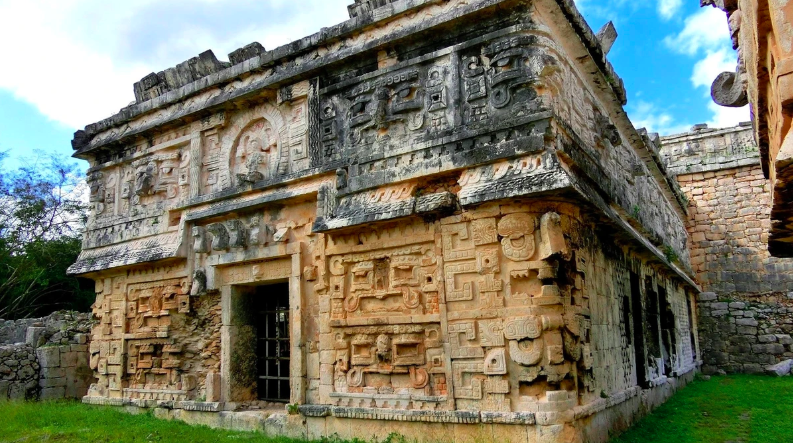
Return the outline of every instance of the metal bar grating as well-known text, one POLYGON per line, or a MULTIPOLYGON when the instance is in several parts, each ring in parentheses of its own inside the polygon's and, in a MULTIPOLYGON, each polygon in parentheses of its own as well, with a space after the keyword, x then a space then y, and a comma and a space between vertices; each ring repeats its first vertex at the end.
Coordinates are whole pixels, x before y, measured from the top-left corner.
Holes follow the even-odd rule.
POLYGON ((257 287, 258 314, 257 341, 258 369, 258 393, 260 400, 282 402, 290 400, 289 372, 290 362, 289 313, 289 291, 288 284, 257 287))

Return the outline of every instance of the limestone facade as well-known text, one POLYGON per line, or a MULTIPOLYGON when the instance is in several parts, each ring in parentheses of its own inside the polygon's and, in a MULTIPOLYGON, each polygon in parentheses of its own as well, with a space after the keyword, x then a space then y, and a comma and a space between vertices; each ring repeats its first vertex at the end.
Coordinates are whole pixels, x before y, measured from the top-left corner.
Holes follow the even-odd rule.
POLYGON ((719 371, 761 373, 765 367, 793 357, 793 260, 773 257, 768 250, 771 207, 771 193, 760 164, 760 153, 755 142, 751 125, 743 125, 735 128, 713 129, 700 126, 690 133, 664 137, 662 155, 671 174, 675 174, 689 200, 688 230, 690 235, 691 261, 698 281, 706 292, 699 295, 699 329, 704 373, 715 373, 719 371))
POLYGON ((605 56, 607 50, 569 0, 401 0, 354 2, 349 21, 271 52, 254 43, 233 53, 222 63, 210 51, 166 71, 149 75, 135 85, 136 103, 74 135, 75 156, 88 160, 93 209, 81 256, 70 271, 95 280, 97 296, 90 364, 98 376, 84 402, 160 408, 158 414, 216 425, 235 423, 299 437, 333 435, 368 438, 386 431, 434 441, 490 439, 527 442, 603 441, 690 380, 699 360, 694 310, 698 288, 691 277, 683 194, 661 163, 659 140, 635 129, 624 112, 625 90, 605 56))
POLYGON ((793 135, 790 130, 793 113, 793 30, 793 2, 785 0, 700 0, 702 6, 712 5, 726 12, 734 47, 740 54, 736 72, 724 72, 713 82, 712 93, 715 102, 724 106, 743 106, 750 103, 761 163, 765 178, 770 180, 772 195, 771 217, 772 223, 768 245, 772 255, 779 257, 793 257, 793 230, 790 225, 793 220, 793 187, 790 182, 793 177, 793 135))

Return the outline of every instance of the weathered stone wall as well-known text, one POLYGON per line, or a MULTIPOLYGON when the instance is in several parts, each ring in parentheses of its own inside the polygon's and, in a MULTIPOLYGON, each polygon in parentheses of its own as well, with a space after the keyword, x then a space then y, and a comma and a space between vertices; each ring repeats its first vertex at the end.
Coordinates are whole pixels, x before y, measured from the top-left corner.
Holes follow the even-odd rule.
POLYGON ((721 370, 732 372, 760 372, 768 365, 791 357, 790 337, 793 321, 791 314, 793 291, 793 260, 771 257, 768 249, 771 203, 769 186, 763 175, 751 126, 743 125, 735 128, 715 129, 700 127, 693 132, 664 138, 663 156, 670 171, 676 174, 682 189, 689 198, 688 230, 690 235, 691 262, 698 280, 706 292, 699 297, 699 328, 704 372, 711 373, 721 370))
POLYGON ((7 344, 24 343, 26 340, 28 328, 37 323, 43 323, 43 319, 39 318, 37 319, 2 320, 0 320, 0 344, 7 344))
POLYGON ((90 403, 172 408, 187 412, 233 411, 250 417, 271 414, 270 423, 301 422, 305 434, 365 437, 385 420, 400 421, 394 432, 414 433, 413 422, 437 429, 460 426, 460 439, 486 429, 496 440, 557 442, 601 441, 690 380, 698 360, 694 303, 682 194, 665 172, 656 138, 634 128, 624 112, 625 89, 605 57, 606 49, 569 0, 400 0, 356 2, 349 21, 271 52, 254 43, 231 54, 232 67, 208 53, 144 79, 135 86, 136 103, 75 135, 76 156, 89 160, 92 209, 81 256, 70 271, 97 281, 89 365, 98 376, 84 400, 90 403), (294 417, 284 414, 285 402, 293 404, 294 417))
POLYGON ((88 341, 93 324, 91 314, 61 311, 42 318, 11 321, 0 321, 3 326, 0 332, 4 341, 0 350, 0 400, 7 399, 50 400, 67 398, 76 399, 84 397, 94 379, 93 371, 89 367, 88 341))
POLYGON ((38 398, 39 388, 39 372, 40 366, 37 361, 35 348, 27 344, 20 343, 0 346, 0 401, 11 400, 33 400, 38 398))
POLYGON ((793 296, 784 294, 728 295, 719 296, 715 293, 704 293, 699 295, 699 318, 700 344, 702 348, 704 364, 702 368, 704 373, 731 372, 762 373, 765 367, 793 358, 793 296))

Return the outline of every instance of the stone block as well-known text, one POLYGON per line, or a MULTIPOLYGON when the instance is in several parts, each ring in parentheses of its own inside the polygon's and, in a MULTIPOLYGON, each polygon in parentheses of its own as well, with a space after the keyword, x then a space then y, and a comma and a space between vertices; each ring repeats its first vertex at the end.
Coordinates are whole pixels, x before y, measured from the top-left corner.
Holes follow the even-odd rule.
POLYGON ((42 368, 49 368, 56 367, 60 366, 60 349, 57 347, 45 347, 36 349, 36 353, 37 357, 39 363, 42 368))
POLYGON ((41 368, 40 373, 40 379, 51 378, 59 378, 66 377, 67 373, 65 369, 58 367, 53 368, 41 368))
POLYGON ((205 387, 206 389, 206 402, 219 402, 221 397, 221 378, 220 374, 211 372, 207 374, 205 387))
POLYGON ((31 346, 35 347, 39 347, 45 343, 46 339, 44 335, 46 332, 46 327, 40 327, 32 326, 27 328, 26 335, 26 343, 31 346))
POLYGON ((729 303, 725 302, 719 302, 715 303, 711 303, 711 309, 715 311, 718 310, 728 310, 729 308, 729 303))
POLYGON ((734 303, 730 303, 729 306, 732 309, 737 309, 741 310, 745 309, 746 305, 744 302, 732 302, 734 303))
POLYGON ((66 387, 67 383, 67 379, 65 377, 61 378, 48 378, 39 380, 39 386, 42 388, 66 387))
POLYGON ((742 326, 738 327, 737 326, 736 333, 739 334, 751 336, 755 336, 756 335, 758 331, 756 327, 742 326))
POLYGON ((41 389, 40 398, 42 401, 59 400, 65 398, 65 387, 50 387, 41 389))
POLYGON ((61 363, 60 367, 69 368, 73 368, 77 366, 79 353, 71 351, 70 347, 66 346, 67 347, 61 347, 61 357, 60 355, 61 363), (66 351, 63 350, 66 349, 66 351))
POLYGON ((26 387, 22 383, 16 382, 10 382, 8 389, 8 399, 12 401, 18 401, 25 400, 27 391, 26 387))
POLYGON ((319 353, 308 353, 306 359, 307 378, 311 379, 318 379, 319 377, 320 357, 319 353))
POLYGON ((701 302, 707 302, 714 301, 718 299, 718 297, 716 293, 709 292, 706 292, 699 294, 698 299, 701 302))
POLYGON ((82 334, 75 334, 74 338, 75 342, 79 345, 87 345, 88 341, 88 334, 84 334, 80 333, 82 334))
POLYGON ((774 335, 761 335, 757 337, 759 343, 776 343, 778 338, 774 335))
POLYGON ((793 345, 793 339, 790 335, 782 334, 777 334, 776 336, 778 343, 782 344, 783 345, 793 345))
POLYGON ((788 376, 791 374, 791 370, 793 370, 793 360, 786 360, 779 363, 765 368, 766 374, 780 377, 784 376, 788 376))
POLYGON ((740 326, 744 326, 757 327, 759 323, 755 319, 751 318, 744 318, 742 319, 736 319, 736 325, 740 326))
POLYGON ((70 399, 80 399, 86 395, 88 391, 90 384, 89 380, 83 378, 77 377, 73 377, 71 378, 67 378, 67 384, 65 388, 65 398, 70 399))

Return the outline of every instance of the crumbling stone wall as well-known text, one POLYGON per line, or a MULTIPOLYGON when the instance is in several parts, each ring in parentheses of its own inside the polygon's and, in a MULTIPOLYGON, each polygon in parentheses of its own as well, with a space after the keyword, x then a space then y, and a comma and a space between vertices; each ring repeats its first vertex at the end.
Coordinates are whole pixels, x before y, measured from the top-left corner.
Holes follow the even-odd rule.
POLYGON ((785 294, 759 294, 743 297, 726 295, 721 297, 715 293, 704 293, 699 296, 699 314, 700 342, 704 355, 703 372, 707 374, 728 372, 762 373, 765 367, 793 358, 793 296, 785 294))
POLYGON ((38 398, 39 378, 40 365, 37 361, 35 349, 30 345, 23 343, 7 345, 0 345, 0 401, 9 400, 22 400, 38 398))
POLYGON ((91 314, 62 311, 43 318, 8 321, 1 321, 0 336, 4 341, 0 347, 0 399, 19 400, 50 400, 68 398, 77 399, 85 395, 94 379, 93 373, 90 369, 88 355, 90 332, 93 325, 91 314))
POLYGON ((743 125, 734 128, 714 129, 699 125, 693 132, 664 138, 663 154, 671 173, 676 174, 681 187, 689 199, 689 218, 687 226, 690 236, 691 261, 698 280, 706 292, 699 299, 699 326, 704 372, 761 372, 763 367, 791 357, 790 334, 793 327, 793 260, 771 257, 768 250, 771 204, 771 194, 760 165, 759 153, 753 138, 751 126, 743 125))

